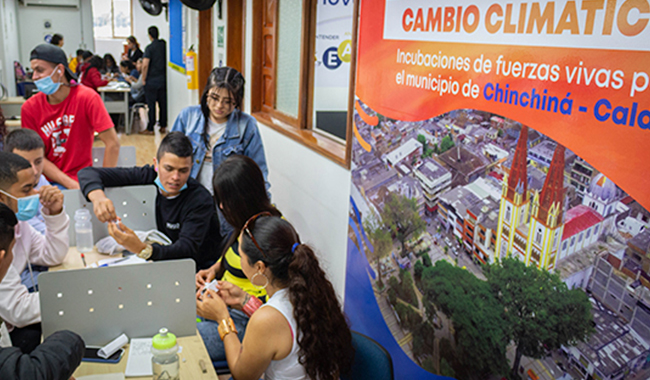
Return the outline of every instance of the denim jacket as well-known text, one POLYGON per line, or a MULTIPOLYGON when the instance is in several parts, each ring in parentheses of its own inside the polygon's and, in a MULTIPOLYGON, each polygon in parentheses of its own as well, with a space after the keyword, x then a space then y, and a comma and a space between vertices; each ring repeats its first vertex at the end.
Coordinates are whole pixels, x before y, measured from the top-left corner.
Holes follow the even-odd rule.
MULTIPOLYGON (((213 148, 212 154, 213 172, 231 155, 236 154, 248 156, 256 162, 264 175, 267 191, 270 187, 268 180, 268 170, 261 138, 256 121, 253 117, 236 109, 231 113, 223 134, 218 140, 213 148)), ((191 177, 196 179, 202 166, 206 153, 206 148, 202 137, 205 121, 200 105, 187 107, 180 112, 174 123, 172 130, 181 132, 188 136, 191 141, 194 150, 193 157, 194 162, 191 171, 191 177)))

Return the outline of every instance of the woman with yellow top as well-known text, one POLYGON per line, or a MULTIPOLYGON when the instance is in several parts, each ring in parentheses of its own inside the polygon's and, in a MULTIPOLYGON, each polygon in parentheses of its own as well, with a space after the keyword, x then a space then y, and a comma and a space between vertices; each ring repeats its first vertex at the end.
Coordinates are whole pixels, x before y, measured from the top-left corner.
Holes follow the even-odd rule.
MULTIPOLYGON (((281 216, 280 212, 272 205, 268 197, 262 172, 256 162, 247 156, 233 155, 222 163, 214 173, 213 184, 215 202, 218 206, 227 222, 235 228, 230 236, 221 256, 214 265, 207 269, 199 271, 196 275, 196 288, 201 288, 216 278, 220 280, 237 286, 249 294, 241 308, 230 308, 230 314, 242 340, 251 312, 245 313, 249 309, 258 307, 261 303, 266 301, 266 293, 264 288, 252 285, 242 270, 238 238, 244 225, 249 218, 262 212, 267 212, 275 216, 281 216)), ((224 347, 218 332, 218 322, 206 320, 197 325, 212 361, 225 361, 226 357, 224 347)))

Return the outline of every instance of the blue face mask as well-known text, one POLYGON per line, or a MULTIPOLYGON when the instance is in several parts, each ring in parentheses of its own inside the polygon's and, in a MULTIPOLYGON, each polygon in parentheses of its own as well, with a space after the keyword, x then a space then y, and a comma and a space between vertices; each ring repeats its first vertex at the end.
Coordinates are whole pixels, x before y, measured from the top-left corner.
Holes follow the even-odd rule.
POLYGON ((34 82, 39 91, 47 95, 51 95, 55 93, 59 88, 61 84, 60 82, 56 83, 51 79, 54 74, 57 70, 60 74, 60 70, 57 69, 49 76, 38 80, 34 82))
MULTIPOLYGON (((160 178, 158 175, 154 181, 154 182, 160 190, 161 190, 167 193, 171 193, 169 191, 165 189, 160 180, 160 178)), ((185 183, 181 188, 179 192, 181 192, 186 189, 188 188, 187 183, 185 183)))
POLYGON ((39 195, 37 194, 30 196, 21 198, 17 198, 8 193, 4 191, 0 190, 0 192, 17 201, 18 208, 18 212, 16 214, 16 218, 20 221, 26 221, 33 218, 38 214, 39 208, 39 195))

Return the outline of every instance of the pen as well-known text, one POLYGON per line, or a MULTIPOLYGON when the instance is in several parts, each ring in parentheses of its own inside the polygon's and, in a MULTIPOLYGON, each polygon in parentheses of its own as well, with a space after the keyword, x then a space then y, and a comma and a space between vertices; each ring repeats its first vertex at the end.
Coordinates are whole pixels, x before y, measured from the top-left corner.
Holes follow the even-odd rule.
POLYGON ((81 253, 81 258, 84 265, 84 267, 88 267, 87 266, 84 253, 81 253))
POLYGON ((202 372, 203 373, 207 373, 207 370, 206 365, 203 359, 200 359, 199 361, 199 365, 202 372))
POLYGON ((113 261, 112 262, 100 265, 99 267, 107 267, 107 266, 115 264, 121 262, 125 261, 130 258, 128 257, 124 257, 126 258, 123 258, 113 261))

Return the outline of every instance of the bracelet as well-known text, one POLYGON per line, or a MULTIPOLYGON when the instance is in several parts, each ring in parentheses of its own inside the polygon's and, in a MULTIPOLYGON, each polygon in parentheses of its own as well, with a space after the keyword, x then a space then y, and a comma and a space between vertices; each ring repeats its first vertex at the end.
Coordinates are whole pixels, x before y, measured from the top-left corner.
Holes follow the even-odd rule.
POLYGON ((259 298, 252 296, 251 295, 249 299, 243 307, 242 310, 246 315, 250 318, 254 312, 262 306, 262 302, 259 298))
POLYGON ((246 293, 245 292, 245 296, 244 299, 241 304, 242 308, 245 307, 245 306, 250 299, 250 294, 246 293))
POLYGON ((224 319, 219 323, 218 327, 218 331, 220 335, 221 340, 223 341, 224 337, 230 333, 233 332, 237 334, 238 332, 232 318, 227 318, 229 319, 224 319))

